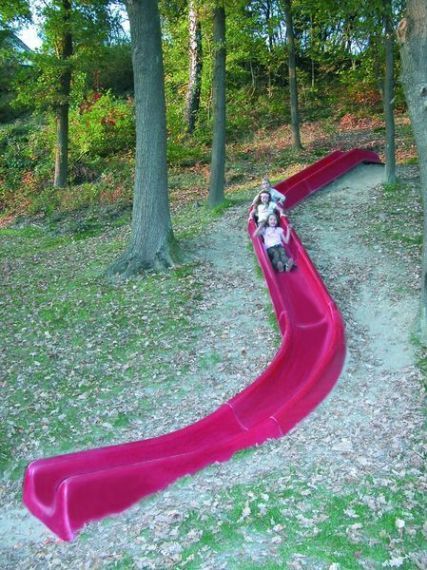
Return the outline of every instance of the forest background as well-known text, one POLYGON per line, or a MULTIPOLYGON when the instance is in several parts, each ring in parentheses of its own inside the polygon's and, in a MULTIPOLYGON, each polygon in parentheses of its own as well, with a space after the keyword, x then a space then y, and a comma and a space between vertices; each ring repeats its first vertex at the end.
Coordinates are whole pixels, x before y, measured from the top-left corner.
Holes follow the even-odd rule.
MULTIPOLYGON (((2 60, 0 116, 1 123, 0 204, 4 215, 47 213, 102 203, 129 203, 132 196, 132 177, 135 142, 133 79, 130 40, 119 23, 123 13, 104 2, 75 2, 70 13, 73 41, 72 55, 64 57, 61 48, 65 2, 35 3, 38 27, 44 45, 36 52, 25 51, 16 39, 15 33, 30 15, 24 2, 11 2, 11 11, 21 10, 20 19, 2 19, 2 60), (55 189, 53 168, 56 145, 56 111, 64 96, 59 85, 66 66, 70 73, 69 168, 60 191, 55 189)), ((363 126, 382 130, 385 68, 385 8, 391 8, 393 29, 401 17, 402 3, 350 2, 337 3, 325 0, 316 2, 300 1, 292 3, 293 23, 297 62, 299 121, 330 132, 340 127, 363 126)), ((291 122, 288 58, 289 53, 285 22, 284 2, 266 1, 262 2, 230 2, 227 6, 227 139, 230 149, 237 143, 254 144, 267 131, 291 122)), ((193 4, 189 19, 187 2, 161 2, 167 110, 168 160, 171 172, 203 173, 210 159, 213 123, 212 105, 214 49, 212 6, 207 3, 193 4), (195 56, 197 68, 189 79, 189 66, 195 56), (190 33, 194 41, 188 48, 190 33)), ((401 116, 405 111, 405 100, 398 81, 392 103, 401 116)), ((399 74, 398 49, 394 41, 394 78, 399 74)), ((283 160, 284 168, 299 156, 292 151, 283 160)), ((203 195, 203 176, 198 180, 201 199, 203 195)), ((318 149, 318 156, 330 149, 318 149)))

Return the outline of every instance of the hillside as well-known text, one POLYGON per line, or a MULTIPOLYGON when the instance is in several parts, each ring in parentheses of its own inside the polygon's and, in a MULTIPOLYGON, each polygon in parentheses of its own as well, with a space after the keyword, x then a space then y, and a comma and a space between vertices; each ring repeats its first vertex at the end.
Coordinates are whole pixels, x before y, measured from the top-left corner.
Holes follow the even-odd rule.
MULTIPOLYGON (((5 421, 2 435, 1 540, 6 566, 21 568, 283 568, 332 568, 424 567, 421 426, 425 357, 413 340, 418 299, 421 218, 417 166, 401 165, 399 186, 382 186, 382 167, 362 166, 299 206, 291 215, 292 222, 345 317, 349 352, 345 370, 329 399, 285 438, 239 454, 226 464, 215 465, 183 480, 119 516, 88 526, 73 544, 60 543, 19 505, 23 466, 34 457, 161 434, 203 417, 254 379, 272 358, 279 342, 264 284, 256 269, 245 232, 247 210, 256 180, 270 160, 273 176, 279 177, 281 153, 287 152, 276 133, 273 147, 261 141, 253 148, 253 170, 232 162, 229 172, 240 172, 241 179, 230 186, 228 209, 213 216, 195 198, 191 189, 186 207, 175 208, 174 225, 187 253, 187 260, 170 272, 120 283, 107 283, 101 273, 127 240, 128 226, 124 223, 92 227, 92 233, 75 233, 75 226, 92 218, 83 212, 55 222, 55 231, 41 218, 1 231, 4 296, 0 308, 6 328, 1 333, 5 421)), ((356 132, 335 135, 351 145, 356 132)), ((364 132, 358 134, 372 144, 372 136, 364 132)))

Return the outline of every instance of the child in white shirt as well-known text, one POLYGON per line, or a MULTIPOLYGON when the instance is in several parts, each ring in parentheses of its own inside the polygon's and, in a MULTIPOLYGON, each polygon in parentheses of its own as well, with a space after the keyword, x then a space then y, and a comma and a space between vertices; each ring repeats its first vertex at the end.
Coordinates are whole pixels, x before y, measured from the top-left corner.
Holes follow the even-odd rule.
POLYGON ((264 241, 264 245, 273 267, 280 272, 289 271, 295 266, 294 260, 286 255, 284 246, 289 243, 291 227, 289 223, 286 233, 279 225, 279 220, 276 213, 273 213, 268 216, 267 225, 259 226, 254 233, 255 236, 262 234, 264 241))
POLYGON ((253 204, 253 208, 250 216, 257 223, 258 227, 262 227, 266 225, 269 215, 278 212, 279 214, 283 213, 283 209, 276 203, 272 200, 271 195, 268 191, 262 191, 256 198, 253 204))

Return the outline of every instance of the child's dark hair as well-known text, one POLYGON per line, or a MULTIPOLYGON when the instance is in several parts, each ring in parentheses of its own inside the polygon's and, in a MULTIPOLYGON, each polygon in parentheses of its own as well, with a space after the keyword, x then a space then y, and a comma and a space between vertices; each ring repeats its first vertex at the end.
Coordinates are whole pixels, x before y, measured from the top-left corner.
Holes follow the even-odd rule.
POLYGON ((272 199, 271 196, 270 192, 266 191, 261 191, 258 195, 255 202, 254 201, 254 205, 255 209, 260 203, 261 205, 261 196, 262 194, 266 194, 269 196, 269 200, 268 203, 270 203, 272 199))

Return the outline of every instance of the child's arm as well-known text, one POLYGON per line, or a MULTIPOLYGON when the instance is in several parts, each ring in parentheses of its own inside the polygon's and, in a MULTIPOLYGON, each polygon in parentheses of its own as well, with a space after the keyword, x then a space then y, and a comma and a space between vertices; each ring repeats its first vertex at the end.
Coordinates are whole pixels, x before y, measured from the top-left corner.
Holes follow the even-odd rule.
POLYGON ((252 205, 249 215, 249 217, 248 221, 254 220, 255 219, 256 207, 255 207, 252 205))
POLYGON ((264 228, 262 224, 258 225, 258 226, 253 234, 253 237, 255 237, 262 233, 263 233, 264 228))
POLYGON ((279 205, 283 205, 286 199, 286 196, 277 190, 273 187, 270 187, 270 193, 272 197, 275 202, 281 204, 279 205))
POLYGON ((286 246, 289 243, 290 239, 291 229, 292 227, 290 223, 289 223, 287 227, 286 233, 283 233, 283 241, 286 246))
POLYGON ((281 205, 277 204, 279 203, 274 203, 275 210, 276 209, 277 209, 280 215, 284 215, 284 210, 281 205))

